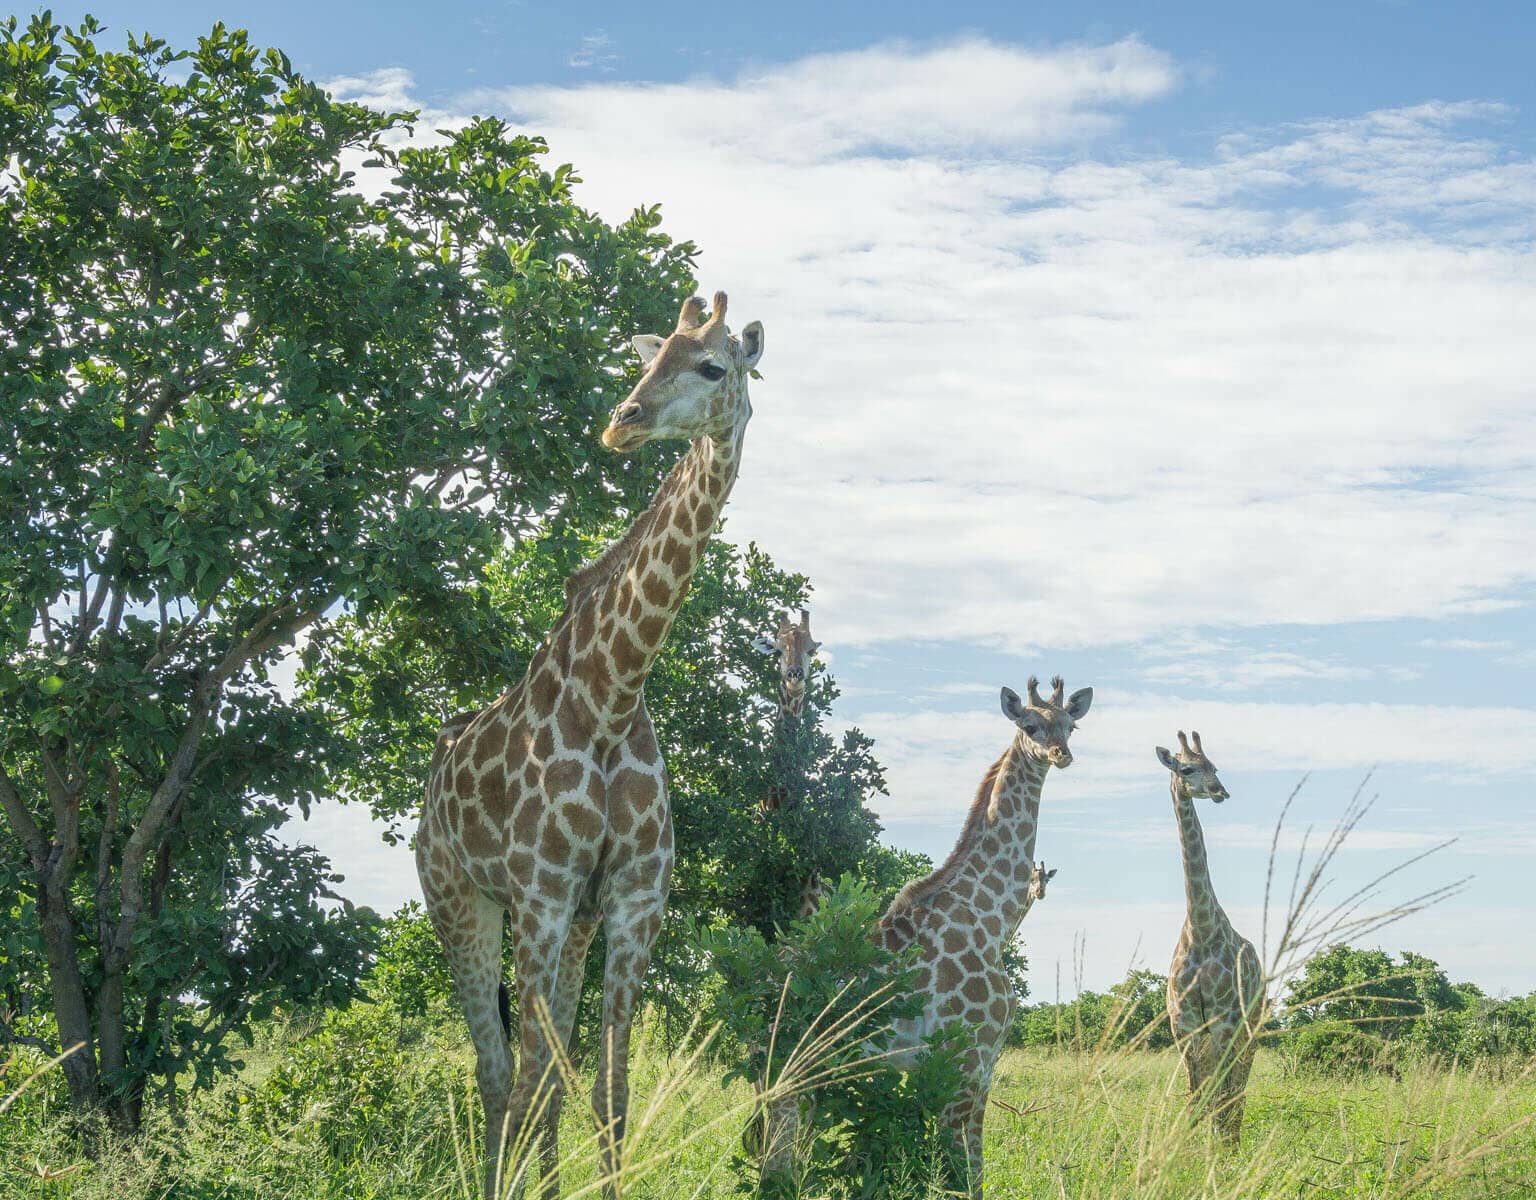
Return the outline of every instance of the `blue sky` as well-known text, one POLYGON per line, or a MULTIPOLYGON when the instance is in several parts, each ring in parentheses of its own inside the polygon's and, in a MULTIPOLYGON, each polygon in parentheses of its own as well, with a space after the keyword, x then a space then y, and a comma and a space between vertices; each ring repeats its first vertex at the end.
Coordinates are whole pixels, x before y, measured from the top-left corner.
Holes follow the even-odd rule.
MULTIPOLYGON (((1035 673, 1097 688, 1071 771, 1048 780, 1038 851, 1061 874, 1025 924, 1038 997, 1072 983, 1077 940, 1085 983, 1103 987, 1132 962, 1164 969, 1181 920, 1182 884, 1166 780, 1152 749, 1198 727, 1234 798, 1204 812, 1218 891, 1238 925, 1257 939, 1270 826, 1302 773, 1296 824, 1330 825, 1368 770, 1380 802, 1335 865, 1341 891, 1446 836, 1460 842, 1409 873, 1387 900, 1471 874, 1464 894, 1373 939, 1423 952, 1494 991, 1536 989, 1536 905, 1527 882, 1536 853, 1536 621, 1536 253, 1536 12, 1527 5, 1373 3, 1264 6, 1204 4, 639 6, 227 4, 217 13, 348 95, 425 109, 424 131, 490 111, 549 138, 554 159, 579 165, 586 202, 612 217, 660 201, 670 230, 701 243, 700 287, 731 291, 733 316, 766 322, 765 376, 727 531, 813 577, 816 630, 844 692, 836 718, 873 734, 892 789, 878 804, 891 842, 943 855, 983 770, 1009 740, 996 692, 1035 673)), ((359 814, 324 810, 306 832, 336 856, 357 899, 386 906, 415 891, 408 858, 374 843, 359 814)), ((106 23, 188 41, 214 16, 177 4, 96 5, 106 23)))

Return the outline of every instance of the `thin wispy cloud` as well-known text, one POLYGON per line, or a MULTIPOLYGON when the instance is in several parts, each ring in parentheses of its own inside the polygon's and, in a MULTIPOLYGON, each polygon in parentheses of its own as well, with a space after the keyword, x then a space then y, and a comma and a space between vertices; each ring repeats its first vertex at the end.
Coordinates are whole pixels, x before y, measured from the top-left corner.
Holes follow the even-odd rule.
POLYGON ((576 69, 595 69, 601 71, 611 71, 621 57, 612 50, 614 43, 605 31, 599 30, 593 33, 583 36, 579 48, 567 60, 567 65, 576 69))

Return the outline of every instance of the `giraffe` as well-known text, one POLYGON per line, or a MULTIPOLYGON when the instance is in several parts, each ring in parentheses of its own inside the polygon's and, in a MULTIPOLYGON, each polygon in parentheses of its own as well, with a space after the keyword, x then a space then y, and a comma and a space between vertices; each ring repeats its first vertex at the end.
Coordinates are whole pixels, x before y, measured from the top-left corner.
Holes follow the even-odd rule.
POLYGON ((1189 738, 1179 730, 1179 753, 1156 747, 1157 758, 1170 772, 1170 788, 1182 844, 1188 913, 1171 963, 1167 988, 1167 1008, 1171 1029, 1186 1068, 1192 1102, 1212 1105, 1219 1130, 1234 1143, 1240 1137, 1245 1088, 1265 1007, 1265 980, 1254 946, 1234 930, 1213 891, 1202 830, 1193 800, 1204 796, 1219 804, 1229 796, 1202 747, 1198 731, 1189 738))
POLYGON ((727 296, 716 292, 708 319, 699 296, 685 301, 673 333, 632 339, 646 371, 601 434, 604 446, 623 453, 662 437, 688 439, 692 446, 663 481, 650 505, 602 555, 567 579, 565 611, 533 655, 524 678, 483 711, 456 717, 438 735, 416 841, 416 861, 428 910, 445 952, 477 1054, 476 1076, 486 1115, 486 1196, 499 1195, 506 1138, 539 1135, 546 1197, 558 1194, 556 1139, 562 1096, 549 1030, 568 1043, 590 943, 601 921, 606 937, 602 1044, 594 1094, 606 1174, 612 1179, 620 1164, 628 1096, 628 1048, 637 997, 662 920, 673 862, 673 839, 664 765, 642 692, 736 478, 750 406, 746 379, 764 351, 763 326, 752 321, 736 339, 726 327, 727 296), (521 1020, 515 1084, 499 948, 509 915, 521 1020))
POLYGON ((1030 879, 1028 897, 1031 904, 1044 898, 1048 884, 1058 873, 1057 869, 1046 870, 1043 860, 1035 863, 1030 879))
MULTIPOLYGON (((798 626, 782 616, 775 639, 771 640, 762 635, 753 642, 754 647, 763 653, 777 655, 779 660, 779 699, 775 722, 776 740, 781 751, 799 728, 803 712, 812 658, 822 645, 811 637, 809 610, 801 608, 798 626)), ((788 791, 778 783, 771 786, 759 804, 760 812, 766 814, 777 810, 785 800, 788 791)))
MULTIPOLYGON (((918 991, 927 993, 924 1013, 912 1022, 897 1022, 894 1043, 908 1063, 923 1049, 923 1039, 954 1020, 962 1022, 973 1040, 963 1063, 965 1078, 961 1094, 942 1117, 968 1158, 971 1197, 982 1196, 982 1129, 993 1072, 1017 1003, 1001 964, 1002 951, 1015 935, 1037 894, 1034 854, 1041 789, 1049 768, 1066 769, 1074 761, 1067 740, 1092 703, 1093 689, 1084 687, 1066 698, 1062 678, 1054 678, 1052 696, 1042 697, 1034 677, 1027 682, 1027 704, 1010 688, 1001 689, 1001 711, 1017 727, 1012 743, 983 776, 957 844, 945 863, 927 877, 905 886, 880 920, 878 935, 889 950, 919 947, 918 991)), ((1052 872, 1040 877, 1038 892, 1042 891, 1052 872)))

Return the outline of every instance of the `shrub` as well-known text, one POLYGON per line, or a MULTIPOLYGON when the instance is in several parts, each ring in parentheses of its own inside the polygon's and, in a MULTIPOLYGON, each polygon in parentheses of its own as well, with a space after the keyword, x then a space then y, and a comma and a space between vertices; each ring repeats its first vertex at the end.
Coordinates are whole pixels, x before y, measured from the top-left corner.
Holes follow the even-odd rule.
POLYGON ((1280 1043, 1293 1067, 1325 1075, 1354 1075, 1368 1073, 1398 1074, 1398 1062, 1401 1056, 1397 1046, 1346 1022, 1325 1022, 1306 1025, 1292 1031, 1280 1043))
POLYGON ((905 1072, 880 1056, 891 1046, 891 1021, 920 1015, 924 1001, 911 993, 914 953, 896 955, 876 943, 872 935, 880 905, 869 889, 846 876, 816 912, 783 928, 771 947, 756 929, 726 928, 704 933, 701 940, 723 978, 711 1016, 724 1026, 721 1054, 728 1069, 724 1080, 745 1079, 799 1097, 805 1148, 800 1179, 763 1176, 764 1193, 887 1197, 921 1186, 939 1169, 954 1173, 962 1161, 937 1119, 958 1092, 964 1032, 952 1027, 929 1039, 929 1049, 905 1072))

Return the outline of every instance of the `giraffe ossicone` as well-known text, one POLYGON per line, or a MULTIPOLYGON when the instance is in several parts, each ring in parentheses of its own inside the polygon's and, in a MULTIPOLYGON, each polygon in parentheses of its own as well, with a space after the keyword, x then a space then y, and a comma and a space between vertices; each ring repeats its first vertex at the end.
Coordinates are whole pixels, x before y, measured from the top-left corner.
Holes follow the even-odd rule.
POLYGON ((1156 758, 1170 773, 1170 789, 1180 836, 1186 886, 1186 918, 1170 967, 1167 988, 1167 1009, 1173 1036, 1187 1070, 1190 1100, 1202 1111, 1211 1111, 1221 1132, 1234 1142, 1241 1134, 1245 1089, 1266 1007, 1266 980, 1254 946, 1235 931, 1215 895, 1201 826, 1194 802, 1201 797, 1221 804, 1230 796, 1203 748, 1199 733, 1178 731, 1179 750, 1176 754, 1159 745, 1156 758))
POLYGON ((438 735, 416 840, 416 858, 427 908, 445 951, 476 1051, 476 1077, 486 1114, 486 1196, 503 1192, 504 1149, 526 1132, 539 1140, 546 1197, 558 1195, 556 1135, 563 1095, 551 1039, 569 1042, 588 949, 600 922, 606 935, 602 1036, 594 1097, 606 1179, 618 1177, 628 1100, 628 1049, 636 1002, 662 921, 673 863, 673 836, 663 760, 642 692, 736 479, 750 406, 746 381, 763 353, 763 326, 753 321, 734 337, 725 324, 727 297, 717 292, 709 314, 698 296, 685 301, 672 334, 633 339, 646 371, 603 430, 603 445, 624 452, 661 438, 686 438, 692 444, 624 535, 566 582, 566 609, 532 657, 524 677, 485 710, 453 718, 438 735), (521 1019, 516 1077, 501 1014, 500 944, 509 915, 521 1019))

